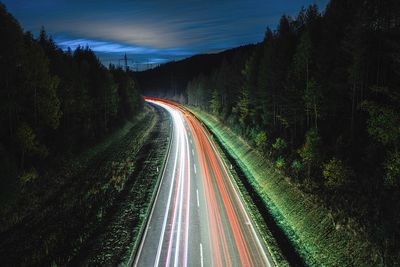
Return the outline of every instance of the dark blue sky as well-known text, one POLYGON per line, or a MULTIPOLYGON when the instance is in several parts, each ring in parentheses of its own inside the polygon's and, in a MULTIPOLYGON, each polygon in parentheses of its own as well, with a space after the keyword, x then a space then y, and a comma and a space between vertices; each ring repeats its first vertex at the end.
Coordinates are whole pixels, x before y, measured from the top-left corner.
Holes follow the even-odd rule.
POLYGON ((262 40, 266 27, 275 28, 282 14, 296 15, 300 8, 315 2, 322 10, 329 0, 174 0, 0 0, 6 5, 8 9, 20 22, 24 29, 37 33, 42 24, 61 48, 69 47, 74 48, 78 45, 89 45, 106 65, 111 61, 118 64, 118 59, 122 58, 124 53, 128 55, 130 66, 136 63, 160 63, 172 60, 177 60, 195 54, 213 52, 245 44, 258 42, 262 40))

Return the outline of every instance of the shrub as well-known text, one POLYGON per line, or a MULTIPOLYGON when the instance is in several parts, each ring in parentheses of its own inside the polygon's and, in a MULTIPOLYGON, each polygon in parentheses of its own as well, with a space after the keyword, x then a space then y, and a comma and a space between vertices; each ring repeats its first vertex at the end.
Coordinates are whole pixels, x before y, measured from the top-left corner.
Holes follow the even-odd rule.
POLYGON ((385 174, 384 181, 386 185, 391 186, 398 186, 400 181, 400 153, 398 152, 394 152, 396 153, 391 153, 384 163, 385 174))
POLYGON ((349 168, 344 162, 335 158, 332 158, 330 161, 323 165, 323 175, 325 179, 325 186, 330 189, 336 189, 346 184, 352 173, 349 168))
POLYGON ((275 163, 276 168, 280 169, 281 170, 285 168, 285 159, 282 156, 278 157, 278 158, 275 163))
POLYGON ((272 148, 275 150, 280 151, 284 150, 287 146, 287 145, 286 141, 282 138, 279 137, 278 139, 277 137, 274 144, 272 144, 272 148))
POLYGON ((294 175, 298 176, 303 167, 303 166, 299 160, 295 159, 296 160, 293 160, 291 165, 291 169, 294 174, 294 175))
POLYGON ((19 178, 20 181, 22 185, 24 185, 28 183, 37 179, 38 178, 38 174, 35 168, 31 168, 30 170, 27 170, 22 173, 19 178))
POLYGON ((48 151, 44 145, 40 144, 33 129, 26 123, 21 123, 17 129, 16 136, 17 134, 17 139, 23 155, 25 154, 34 155, 38 155, 44 158, 48 155, 48 151))
POLYGON ((257 149, 261 151, 261 152, 265 152, 267 141, 267 136, 265 132, 262 131, 258 133, 255 138, 255 142, 257 149))

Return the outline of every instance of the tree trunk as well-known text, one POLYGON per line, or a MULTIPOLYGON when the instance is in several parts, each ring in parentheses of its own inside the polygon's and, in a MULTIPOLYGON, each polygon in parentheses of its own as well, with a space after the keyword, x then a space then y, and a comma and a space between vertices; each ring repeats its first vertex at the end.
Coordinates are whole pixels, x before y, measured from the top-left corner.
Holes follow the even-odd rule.
POLYGON ((295 114, 294 119, 294 134, 292 138, 292 150, 294 146, 294 145, 297 135, 297 117, 295 114))
POLYGON ((107 131, 107 96, 106 91, 105 89, 104 100, 104 129, 106 133, 107 131))
POLYGON ((315 124, 315 128, 318 129, 318 124, 317 123, 318 117, 317 110, 317 106, 314 100, 314 114, 315 124))
MULTIPOLYGON (((306 95, 308 95, 309 91, 309 71, 308 60, 307 58, 306 65, 306 95)), ((310 120, 309 109, 308 105, 306 109, 307 119, 307 128, 311 127, 310 126, 310 120)))
POLYGON ((34 93, 34 114, 35 124, 37 127, 37 119, 38 121, 37 116, 37 90, 35 86, 34 93))
MULTIPOLYGON (((13 134, 13 129, 12 112, 12 106, 13 106, 11 102, 10 92, 8 92, 8 104, 9 126, 9 133, 11 138, 13 134)), ((8 88, 8 85, 7 86, 8 88)))
POLYGON ((24 168, 24 165, 25 151, 23 150, 21 154, 21 170, 25 169, 24 168))
POLYGON ((351 127, 350 129, 351 133, 350 137, 351 135, 351 140, 353 140, 354 132, 354 124, 355 108, 355 98, 356 92, 355 94, 356 89, 356 85, 354 80, 353 84, 352 95, 352 102, 351 119, 351 127))

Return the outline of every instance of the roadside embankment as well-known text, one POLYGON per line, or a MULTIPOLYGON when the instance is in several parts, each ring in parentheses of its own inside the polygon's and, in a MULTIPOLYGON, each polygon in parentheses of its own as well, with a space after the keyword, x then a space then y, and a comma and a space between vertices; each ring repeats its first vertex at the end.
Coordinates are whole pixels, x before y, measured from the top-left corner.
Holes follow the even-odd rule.
POLYGON ((64 160, 57 169, 50 172, 37 183, 30 186, 15 206, 9 209, 2 219, 2 229, 0 233, 0 258, 3 266, 116 266, 128 260, 143 223, 144 223, 154 189, 157 185, 158 169, 162 166, 169 142, 168 139, 170 132, 169 118, 161 111, 151 106, 146 106, 144 111, 134 121, 130 122, 97 145, 72 158, 64 160))
MULTIPOLYGON (((376 249, 361 233, 335 225, 333 218, 334 214, 316 199, 304 193, 289 181, 291 180, 275 169, 273 165, 265 159, 243 139, 213 116, 198 109, 191 109, 206 125, 215 136, 230 158, 240 167, 239 171, 244 173, 246 181, 242 180, 245 188, 247 183, 251 186, 250 194, 254 204, 252 208, 255 216, 261 212, 267 226, 272 223, 264 218, 271 216, 275 225, 280 229, 261 230, 266 238, 272 233, 278 241, 269 245, 274 252, 274 246, 279 245, 280 240, 279 231, 283 233, 301 259, 300 265, 315 266, 379 266, 376 249), (257 206, 258 211, 253 210, 257 206)), ((286 247, 281 249, 285 251, 286 247)))

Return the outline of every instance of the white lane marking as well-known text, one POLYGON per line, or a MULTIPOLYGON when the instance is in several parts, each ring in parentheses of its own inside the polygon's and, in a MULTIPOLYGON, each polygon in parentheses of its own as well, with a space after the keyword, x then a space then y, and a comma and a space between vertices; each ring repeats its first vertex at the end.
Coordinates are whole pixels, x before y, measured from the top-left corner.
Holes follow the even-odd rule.
POLYGON ((203 260, 204 262, 203 257, 203 250, 202 243, 200 243, 200 253, 201 267, 205 266, 204 265, 204 263, 203 260))
POLYGON ((194 150, 192 148, 192 154, 194 157, 194 150))
POLYGON ((195 175, 197 173, 196 166, 197 165, 193 164, 194 168, 195 175))
POLYGON ((198 189, 196 189, 197 199, 197 205, 199 208, 199 196, 198 189))

